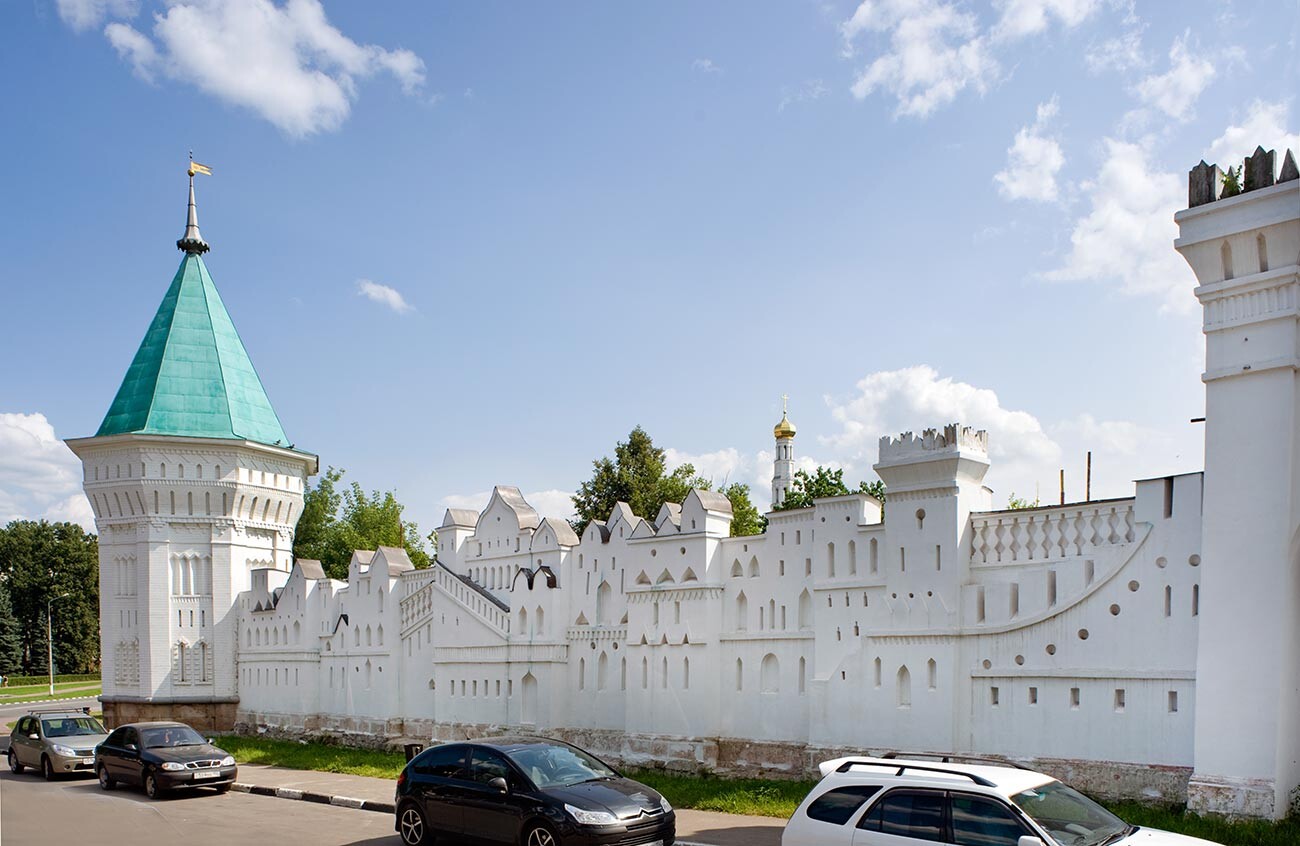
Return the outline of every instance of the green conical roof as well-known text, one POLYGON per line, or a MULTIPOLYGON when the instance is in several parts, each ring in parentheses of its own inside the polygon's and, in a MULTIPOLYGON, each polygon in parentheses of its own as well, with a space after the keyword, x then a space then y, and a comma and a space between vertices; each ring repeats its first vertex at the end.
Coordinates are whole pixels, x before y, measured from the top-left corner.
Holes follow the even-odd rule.
POLYGON ((243 345, 199 254, 187 251, 96 436, 133 433, 246 440, 285 447, 290 445, 243 345))

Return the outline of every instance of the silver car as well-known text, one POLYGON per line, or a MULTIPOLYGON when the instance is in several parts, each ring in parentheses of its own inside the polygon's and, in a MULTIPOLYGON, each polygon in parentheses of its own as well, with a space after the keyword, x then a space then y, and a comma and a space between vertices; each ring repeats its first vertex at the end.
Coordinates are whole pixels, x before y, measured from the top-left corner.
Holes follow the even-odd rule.
POLYGON ((7 758, 11 772, 20 773, 27 767, 40 770, 46 779, 50 780, 61 774, 80 772, 93 773, 95 747, 105 739, 108 733, 104 726, 89 714, 89 708, 81 710, 56 710, 50 709, 34 710, 18 720, 11 734, 7 758))

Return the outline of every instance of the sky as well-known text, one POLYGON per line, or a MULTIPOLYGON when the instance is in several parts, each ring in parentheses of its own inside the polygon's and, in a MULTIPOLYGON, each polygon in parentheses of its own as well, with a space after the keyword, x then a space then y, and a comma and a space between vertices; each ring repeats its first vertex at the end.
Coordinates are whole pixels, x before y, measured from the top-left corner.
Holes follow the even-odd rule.
POLYGON ((959 422, 989 431, 993 496, 1056 501, 1061 468, 1069 501, 1082 499, 1085 453, 1092 451, 1093 497, 1132 495, 1132 480, 1202 469, 1203 349, 1193 274, 1172 248, 1188 170, 1203 158, 1227 167, 1260 146, 1300 151, 1300 3, 1094 0, 572 3, 321 2, 310 0, 14 0, 0 8, 0 209, 0 518, 72 519, 93 527, 76 460, 60 439, 94 435, 181 259, 188 152, 214 170, 196 186, 207 264, 291 440, 368 489, 393 489, 425 532, 451 507, 482 506, 494 484, 517 485, 544 515, 569 516, 571 492, 635 425, 714 482, 748 482, 760 507, 769 501, 774 426, 787 393, 800 466, 841 466, 849 483, 872 479, 880 436, 959 422))

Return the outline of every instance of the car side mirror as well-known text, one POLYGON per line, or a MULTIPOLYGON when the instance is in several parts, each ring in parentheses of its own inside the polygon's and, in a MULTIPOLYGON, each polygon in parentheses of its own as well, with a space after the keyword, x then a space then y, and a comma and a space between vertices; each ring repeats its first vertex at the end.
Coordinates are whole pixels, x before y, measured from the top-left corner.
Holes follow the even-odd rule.
POLYGON ((1044 846, 1042 839, 1036 836, 1028 835, 1023 835, 1019 837, 1017 846, 1044 846))
POLYGON ((206 742, 210 745, 214 745, 214 739, 210 737, 208 737, 207 739, 206 737, 206 742))
POLYGON ((138 747, 133 743, 127 743, 124 747, 126 750, 134 752, 134 751, 138 751, 138 747))
POLYGON ((501 777, 492 778, 488 783, 488 785, 495 788, 502 793, 507 793, 509 789, 507 781, 501 777))
POLYGON ((39 740, 40 739, 39 734, 35 733, 32 733, 28 735, 29 739, 35 740, 39 740))

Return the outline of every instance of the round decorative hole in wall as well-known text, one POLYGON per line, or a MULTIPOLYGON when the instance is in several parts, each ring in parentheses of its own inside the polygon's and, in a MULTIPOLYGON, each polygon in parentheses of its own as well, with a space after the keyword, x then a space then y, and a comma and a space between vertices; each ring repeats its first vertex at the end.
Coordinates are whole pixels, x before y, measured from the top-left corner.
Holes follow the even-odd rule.
POLYGON ((1199 566, 1201 562, 1201 558, 1198 554, 1194 554, 1189 557, 1188 562, 1190 566, 1195 567, 1199 566))
POLYGON ((1131 580, 1128 584, 1128 589, 1132 592, 1137 592, 1140 587, 1140 583, 1136 580, 1131 580))
POLYGON ((1025 661, 1024 655, 1016 655, 1014 660, 1018 666, 1022 666, 1025 661))
POLYGON ((1089 631, 1084 627, 1077 632, 1079 639, 1084 640, 1088 639, 1089 635, 1089 631))
POLYGON ((892 593, 891 596, 891 598, 896 599, 898 598, 898 594, 896 593, 892 593))
POLYGON ((986 670, 991 669, 993 663, 988 659, 984 659, 982 662, 982 667, 986 670))
POLYGON ((1049 643, 1046 647, 1045 651, 1050 655, 1056 655, 1056 645, 1049 643))
POLYGON ((825 516, 821 517, 821 522, 825 522, 826 520, 825 516))
POLYGON ((1112 616, 1117 616, 1120 614, 1121 610, 1120 606, 1117 604, 1113 604, 1109 606, 1109 610, 1112 616))
POLYGON ((681 549, 679 550, 681 555, 685 555, 686 553, 686 549, 684 546, 679 548, 681 549))
POLYGON ((911 599, 914 598, 915 594, 913 593, 909 593, 908 595, 910 600, 911 599))
POLYGON ((1156 566, 1163 569, 1167 566, 1167 559, 1162 556, 1156 559, 1156 566))
POLYGON ((619 650, 619 646, 618 642, 614 642, 611 647, 615 650, 619 650))
POLYGON ((657 555, 657 550, 653 549, 650 551, 651 557, 656 557, 657 555))
POLYGON ((590 642, 590 648, 593 650, 597 649, 596 648, 596 644, 593 640, 593 642, 590 642))
POLYGON ((933 591, 927 591, 927 597, 933 597, 933 591))
POLYGON ((845 517, 845 521, 848 522, 851 520, 851 517, 847 515, 845 517))

